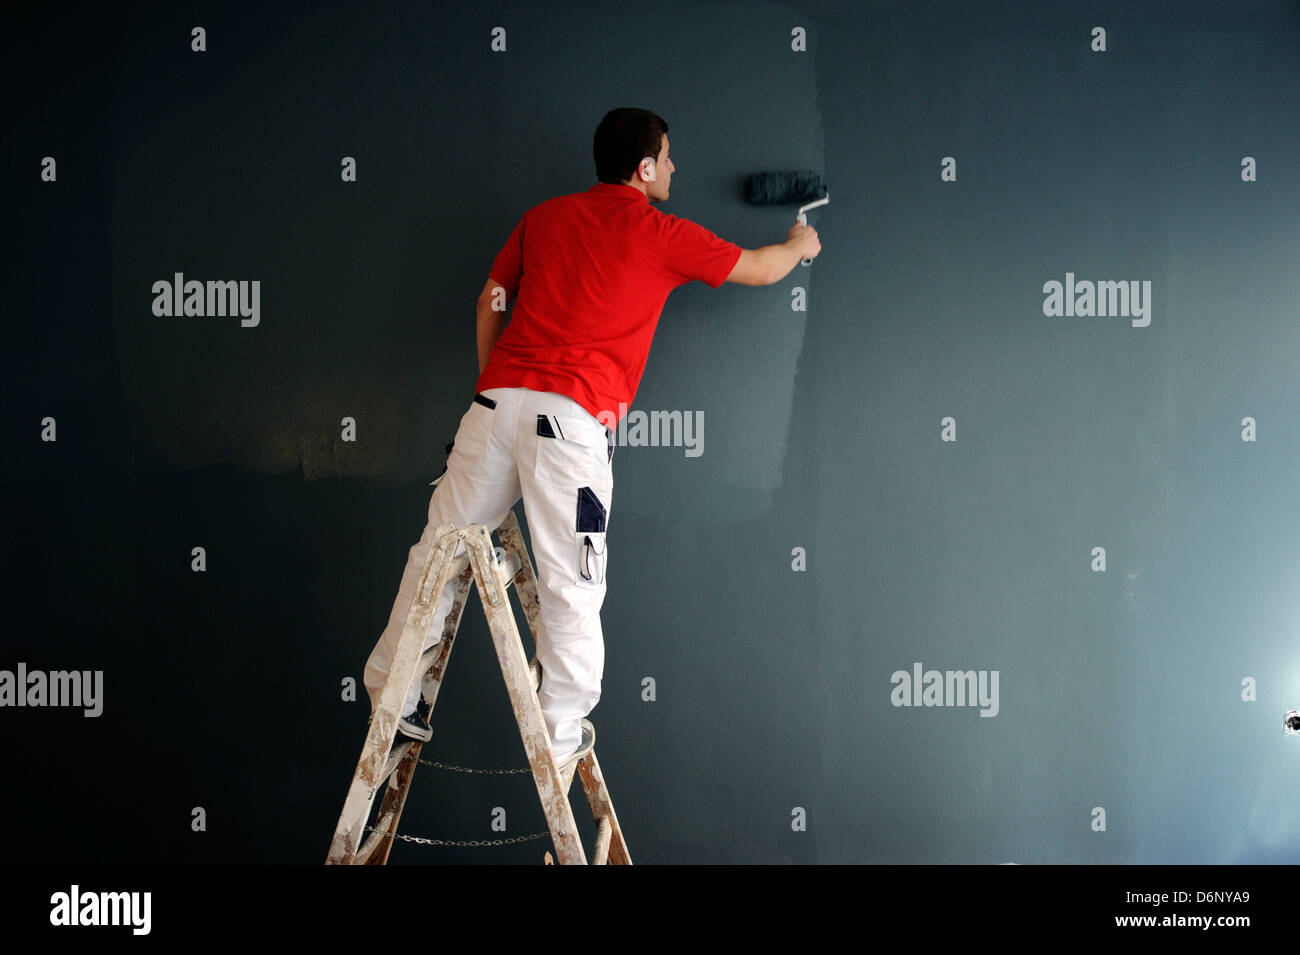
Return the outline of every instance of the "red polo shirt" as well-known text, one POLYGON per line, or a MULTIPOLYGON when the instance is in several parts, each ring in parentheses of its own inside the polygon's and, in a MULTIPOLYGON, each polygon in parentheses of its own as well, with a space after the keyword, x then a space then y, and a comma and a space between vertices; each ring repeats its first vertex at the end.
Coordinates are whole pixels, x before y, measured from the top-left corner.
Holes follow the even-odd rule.
POLYGON ((742 249, 690 220, 661 213, 640 190, 623 183, 598 183, 586 191, 552 198, 528 209, 497 256, 489 274, 512 295, 518 291, 507 326, 490 353, 487 366, 477 380, 475 391, 518 386, 568 395, 599 419, 607 410, 611 425, 628 410, 636 393, 666 297, 675 288, 696 278, 717 289, 726 279, 740 258, 742 249))

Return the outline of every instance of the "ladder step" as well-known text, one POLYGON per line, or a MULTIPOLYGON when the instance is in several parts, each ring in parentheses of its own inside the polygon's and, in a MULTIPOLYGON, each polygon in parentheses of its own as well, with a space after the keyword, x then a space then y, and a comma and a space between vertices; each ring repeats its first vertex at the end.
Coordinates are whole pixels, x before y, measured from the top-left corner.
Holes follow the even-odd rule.
POLYGON ((394 814, 391 810, 380 819, 356 856, 355 865, 366 865, 374 852, 388 836, 388 830, 393 822, 394 814))
POLYGON ((414 745, 414 741, 409 739, 401 739, 392 750, 383 772, 375 785, 376 790, 382 787, 388 780, 414 745))
POLYGON ((608 816, 602 816, 599 820, 597 833, 592 862, 593 865, 607 865, 612 833, 612 828, 608 816))
POLYGON ((507 554, 506 558, 496 566, 498 576, 502 582, 503 588, 507 588, 512 585, 522 565, 518 556, 513 554, 507 554))

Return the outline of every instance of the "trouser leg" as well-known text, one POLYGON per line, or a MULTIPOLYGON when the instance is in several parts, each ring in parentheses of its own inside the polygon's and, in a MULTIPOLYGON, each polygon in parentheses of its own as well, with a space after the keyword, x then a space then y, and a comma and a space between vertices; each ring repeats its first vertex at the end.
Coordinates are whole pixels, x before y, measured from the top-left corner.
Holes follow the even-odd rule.
MULTIPOLYGON (((400 638, 438 527, 447 522, 461 529, 477 522, 492 530, 499 526, 521 495, 513 445, 521 389, 491 389, 483 394, 497 403, 494 409, 474 401, 462 418, 447 463, 447 469, 437 483, 430 501, 427 523, 419 541, 411 549, 388 623, 366 663, 364 681, 374 711, 377 706, 400 638)), ((422 649, 427 649, 438 643, 454 596, 456 581, 449 579, 441 595, 422 649)), ((413 678, 402 713, 409 714, 415 707, 421 692, 421 679, 413 678)), ((456 555, 465 553, 463 542, 456 555)))
POLYGON ((537 641, 537 655, 543 671, 539 699, 557 761, 575 752, 580 742, 580 722, 599 702, 604 663, 604 645, 600 614, 607 588, 608 548, 606 530, 612 499, 612 453, 607 429, 572 399, 562 395, 528 391, 521 409, 515 443, 517 466, 538 577, 539 610, 544 632, 537 641))

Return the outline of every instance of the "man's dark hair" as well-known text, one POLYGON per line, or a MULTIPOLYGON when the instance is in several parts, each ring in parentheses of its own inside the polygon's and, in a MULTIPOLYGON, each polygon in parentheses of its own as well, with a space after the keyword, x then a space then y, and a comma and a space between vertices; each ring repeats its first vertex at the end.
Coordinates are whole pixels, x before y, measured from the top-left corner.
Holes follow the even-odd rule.
POLYGON ((598 181, 606 183, 622 183, 635 175, 641 160, 647 156, 657 158, 661 149, 663 137, 668 132, 668 125, 661 117, 647 110, 636 108, 615 108, 606 114, 595 132, 593 150, 598 181))

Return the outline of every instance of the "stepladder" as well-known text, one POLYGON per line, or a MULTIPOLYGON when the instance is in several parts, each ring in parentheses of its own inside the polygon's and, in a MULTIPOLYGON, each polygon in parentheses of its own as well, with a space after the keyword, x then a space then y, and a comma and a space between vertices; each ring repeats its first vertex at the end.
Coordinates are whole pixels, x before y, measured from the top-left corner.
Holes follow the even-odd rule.
POLYGON ((568 794, 576 771, 597 829, 590 864, 632 864, 594 748, 563 773, 555 758, 538 698, 540 667, 526 657, 509 594, 512 586, 520 601, 535 647, 546 638, 536 575, 513 510, 496 530, 502 546, 494 548, 491 529, 477 523, 462 529, 446 523, 436 531, 357 764, 325 864, 385 865, 388 859, 424 743, 398 732, 401 710, 414 681, 421 681, 430 723, 437 732, 433 714, 472 583, 476 585, 508 694, 559 864, 588 864, 568 794), (440 642, 423 652, 442 594, 454 580, 454 596, 444 621, 440 642), (373 826, 367 827, 380 788, 384 791, 373 826))

